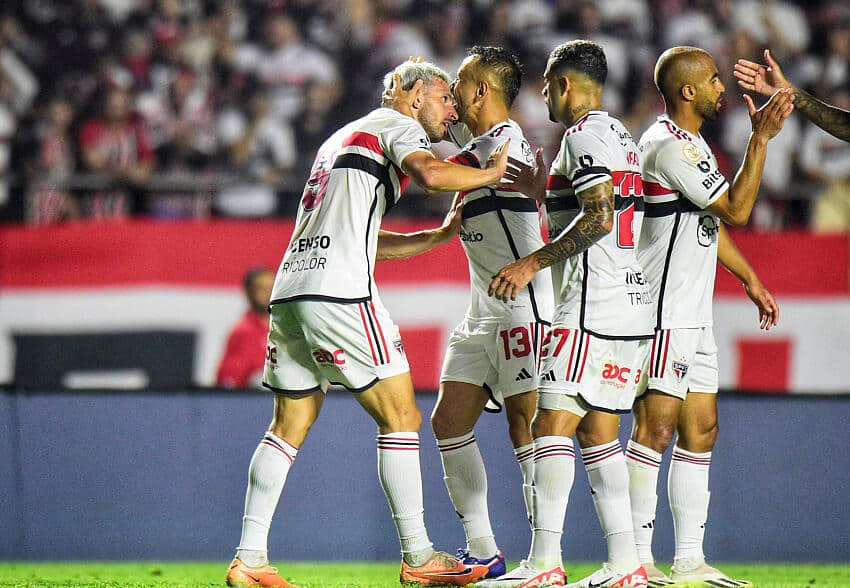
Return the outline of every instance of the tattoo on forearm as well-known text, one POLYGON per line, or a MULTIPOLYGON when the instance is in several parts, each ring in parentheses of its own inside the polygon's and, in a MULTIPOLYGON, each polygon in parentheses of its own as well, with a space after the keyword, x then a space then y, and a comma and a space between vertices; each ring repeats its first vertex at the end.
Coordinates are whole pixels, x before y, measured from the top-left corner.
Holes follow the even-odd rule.
POLYGON ((550 266, 557 262, 582 253, 611 231, 613 226, 614 210, 614 200, 613 183, 605 182, 583 192, 581 197, 583 201, 583 215, 575 225, 567 231, 535 253, 535 259, 541 268, 550 266))
POLYGON ((827 104, 821 101, 802 90, 796 89, 795 94, 794 108, 801 112, 814 123, 821 128, 836 137, 845 141, 850 141, 850 112, 827 104))

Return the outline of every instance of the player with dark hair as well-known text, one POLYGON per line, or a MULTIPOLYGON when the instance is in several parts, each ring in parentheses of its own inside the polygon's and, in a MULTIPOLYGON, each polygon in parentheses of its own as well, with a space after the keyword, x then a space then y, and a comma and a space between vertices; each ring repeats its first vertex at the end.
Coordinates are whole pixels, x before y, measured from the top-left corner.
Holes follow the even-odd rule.
POLYGON ((717 400, 718 378, 717 349, 712 329, 712 298, 719 247, 722 262, 748 285, 748 291, 760 309, 763 329, 778 320, 778 309, 767 291, 751 280, 752 271, 725 233, 722 223, 746 225, 757 196, 769 140, 778 133, 793 109, 790 90, 780 90, 758 111, 749 96, 743 95, 751 118, 752 131, 741 167, 731 185, 722 175, 711 148, 699 133, 705 121, 717 119, 725 90, 713 57, 696 47, 674 47, 661 54, 655 67, 655 83, 665 102, 666 112, 641 136, 640 147, 646 209, 637 256, 650 278, 657 303, 654 338, 648 364, 648 390, 635 401, 633 431, 627 450, 631 501, 638 552, 654 586, 667 585, 673 582, 706 582, 713 586, 750 586, 748 582, 731 579, 705 563, 703 540, 709 501, 708 483, 711 454, 717 435, 717 400), (651 542, 656 508, 658 471, 663 451, 670 445, 674 432, 678 433, 669 471, 668 491, 676 538, 675 557, 670 579, 665 577, 652 563, 651 542))
POLYGON ((850 141, 850 112, 832 105, 827 104, 816 98, 804 90, 794 85, 786 79, 779 65, 773 58, 770 51, 766 49, 764 55, 766 65, 760 64, 740 58, 734 67, 734 75, 738 80, 738 84, 745 90, 757 92, 762 95, 771 96, 778 90, 787 88, 792 90, 794 108, 805 116, 812 122, 828 133, 844 141, 850 141))
POLYGON ((555 313, 544 346, 536 416, 533 421, 533 534, 529 558, 508 574, 478 585, 493 587, 565 585, 566 575, 562 566, 561 541, 568 500, 574 478, 574 450, 571 436, 577 434, 594 502, 608 546, 608 558, 601 569, 573 585, 583 587, 621 586, 646 587, 646 575, 637 555, 629 503, 628 472, 618 438, 619 414, 630 410, 652 336, 653 303, 644 273, 637 260, 635 246, 643 215, 643 199, 637 148, 623 124, 600 109, 608 62, 600 45, 579 39, 553 49, 546 68, 543 95, 552 119, 567 127, 545 187, 551 242, 496 272, 490 285, 490 294, 510 304, 537 273, 550 266, 557 294, 555 313))
MULTIPOLYGON (((540 347, 551 319, 553 305, 551 279, 548 271, 540 273, 510 306, 490 298, 487 292, 491 276, 501 267, 543 246, 537 201, 517 191, 496 186, 464 192, 460 238, 469 261, 470 303, 462 322, 453 330, 444 358, 438 401, 430 419, 440 452, 448 492, 466 533, 466 545, 458 554, 468 564, 487 564, 490 578, 505 574, 505 560, 495 541, 488 510, 486 473, 473 428, 489 401, 506 411, 509 434, 522 475, 527 513, 531 513, 531 486, 532 452, 530 423, 535 411, 540 347)), ((477 168, 509 137, 511 159, 533 167, 535 156, 519 125, 508 116, 522 82, 522 69, 516 57, 501 47, 475 47, 469 50, 452 85, 461 123, 451 128, 450 135, 463 150, 450 160, 477 168), (461 137, 459 132, 469 130, 471 134, 461 137)))
POLYGON ((422 585, 465 585, 487 574, 487 566, 465 565, 447 553, 434 551, 424 523, 418 432, 421 420, 399 331, 382 304, 373 277, 381 218, 399 199, 410 177, 428 191, 469 190, 499 182, 505 170, 509 145, 504 145, 480 168, 459 165, 434 157, 430 142, 442 140, 457 116, 447 74, 432 64, 407 61, 385 77, 385 89, 396 79, 405 89, 415 89, 413 102, 393 108, 379 108, 336 131, 319 149, 299 207, 295 229, 277 273, 271 300, 271 321, 263 384, 275 393, 273 420, 251 459, 240 545, 226 577, 230 586, 291 586, 268 564, 267 545, 270 524, 289 471, 321 407, 329 383, 345 386, 377 424, 378 472, 400 540, 402 555, 400 582, 422 585))

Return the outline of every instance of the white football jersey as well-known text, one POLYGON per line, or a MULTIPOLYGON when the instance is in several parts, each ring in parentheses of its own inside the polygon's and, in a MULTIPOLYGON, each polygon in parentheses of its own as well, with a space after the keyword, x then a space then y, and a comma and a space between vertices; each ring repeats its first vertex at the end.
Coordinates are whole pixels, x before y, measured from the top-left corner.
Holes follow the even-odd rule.
POLYGON ((417 121, 392 109, 380 108, 341 128, 323 143, 318 152, 302 196, 293 234, 278 270, 272 294, 272 304, 295 299, 307 299, 340 302, 358 302, 370 299, 374 291, 374 270, 378 233, 383 216, 398 200, 410 179, 401 171, 401 163, 407 155, 415 151, 430 152, 431 144, 424 130, 417 121))
POLYGON ((661 329, 705 327, 712 324, 712 297, 716 270, 718 217, 705 209, 729 189, 729 184, 720 171, 712 150, 700 135, 694 135, 676 126, 667 115, 662 115, 641 137, 640 146, 646 210, 639 243, 638 256, 654 287, 657 300, 657 327, 661 329))
POLYGON ((579 328, 601 338, 626 339, 652 338, 654 323, 654 300, 644 272, 638 261, 635 250, 643 219, 644 203, 637 147, 628 131, 618 120, 601 111, 590 111, 565 131, 559 152, 552 164, 547 187, 547 201, 550 241, 554 240, 577 219, 582 209, 581 192, 606 181, 613 182, 616 208, 613 231, 603 237, 582 254, 552 266, 552 278, 558 297, 554 322, 572 328, 579 328))
MULTIPOLYGON (((538 272, 529 285, 518 294, 517 300, 505 303, 488 295, 488 288, 493 276, 504 266, 521 258, 543 246, 538 205, 534 199, 516 191, 483 187, 463 194, 462 224, 459 235, 468 259, 471 285, 471 300, 465 319, 477 323, 500 322, 507 316, 525 315, 530 320, 549 323, 553 309, 553 298, 550 272, 546 270, 538 272)), ((453 162, 474 167, 483 167, 492 153, 510 138, 509 156, 534 166, 534 155, 518 124, 511 120, 497 124, 480 136, 473 138, 463 145, 461 152, 449 158, 453 162)), ((456 142, 462 135, 466 125, 454 125, 450 138, 456 142)))

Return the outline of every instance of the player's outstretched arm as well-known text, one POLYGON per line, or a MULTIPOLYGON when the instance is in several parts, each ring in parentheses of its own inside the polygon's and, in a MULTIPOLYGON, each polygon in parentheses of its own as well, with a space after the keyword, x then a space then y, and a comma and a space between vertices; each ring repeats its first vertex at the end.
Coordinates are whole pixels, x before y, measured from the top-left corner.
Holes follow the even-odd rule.
POLYGON ((779 65, 771 56, 770 51, 766 49, 764 53, 766 65, 760 64, 743 59, 739 60, 734 67, 734 74, 743 89, 769 95, 782 88, 790 88, 794 94, 794 107, 815 124, 827 132, 844 141, 850 141, 850 111, 827 104, 792 84, 785 78, 779 65))
POLYGON ((737 247, 725 227, 721 223, 718 235, 718 261, 731 273, 742 282, 746 293, 759 310, 759 324, 761 329, 768 330, 779 323, 779 307, 771 293, 766 289, 743 254, 737 247))
POLYGON ((729 224, 740 226, 747 223, 759 190, 769 140, 778 134, 787 118, 793 110, 791 89, 778 89, 765 105, 758 110, 749 96, 745 94, 744 98, 751 118, 752 129, 743 161, 729 190, 707 208, 729 224))
POLYGON ((458 194, 455 199, 451 208, 440 227, 411 233, 397 233, 383 230, 379 231, 376 261, 400 259, 411 257, 421 254, 449 241, 458 234, 462 221, 462 202, 458 194))
POLYGON ((585 251, 600 239, 612 231, 614 218, 614 194, 612 181, 607 181, 576 194, 583 204, 582 214, 554 240, 527 256, 502 268, 492 279, 488 290, 488 294, 504 301, 515 300, 517 295, 531 280, 537 271, 585 251))
POLYGON ((456 164, 442 160, 429 153, 422 151, 414 151, 402 160, 402 170, 427 191, 436 193, 441 192, 464 191, 472 190, 487 185, 497 184, 505 173, 507 162, 510 138, 492 153, 485 168, 478 168, 456 164))

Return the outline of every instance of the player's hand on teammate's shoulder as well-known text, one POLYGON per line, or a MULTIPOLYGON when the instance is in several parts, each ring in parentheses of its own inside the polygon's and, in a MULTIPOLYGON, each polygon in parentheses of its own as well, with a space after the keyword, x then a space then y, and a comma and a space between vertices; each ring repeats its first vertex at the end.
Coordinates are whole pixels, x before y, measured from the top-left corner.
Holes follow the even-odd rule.
POLYGON ((406 114, 411 114, 413 107, 421 93, 423 85, 423 80, 416 80, 410 90, 404 90, 402 86, 400 74, 394 74, 392 80, 390 87, 383 92, 382 97, 381 106, 387 108, 392 108, 406 114))
POLYGON ((791 88, 783 88, 776 91, 762 108, 757 109, 751 97, 745 93, 743 97, 748 109, 752 125, 753 134, 762 134, 768 139, 773 138, 782 128, 785 121, 793 111, 793 102, 794 94, 791 88))
POLYGON ((765 48, 764 55, 766 65, 743 59, 739 59, 735 65, 733 74, 738 80, 738 84, 742 89, 771 97, 778 89, 791 88, 792 84, 785 78, 779 65, 773 58, 769 50, 765 48))
POLYGON ((507 167, 509 148, 511 139, 509 138, 492 152, 486 162, 485 168, 495 168, 498 172, 497 178, 501 179, 505 174, 507 167))
POLYGON ((545 202, 546 191, 547 171, 543 157, 543 148, 538 148, 535 153, 535 166, 530 166, 521 161, 509 156, 507 170, 499 187, 518 191, 536 200, 541 203, 545 202))

